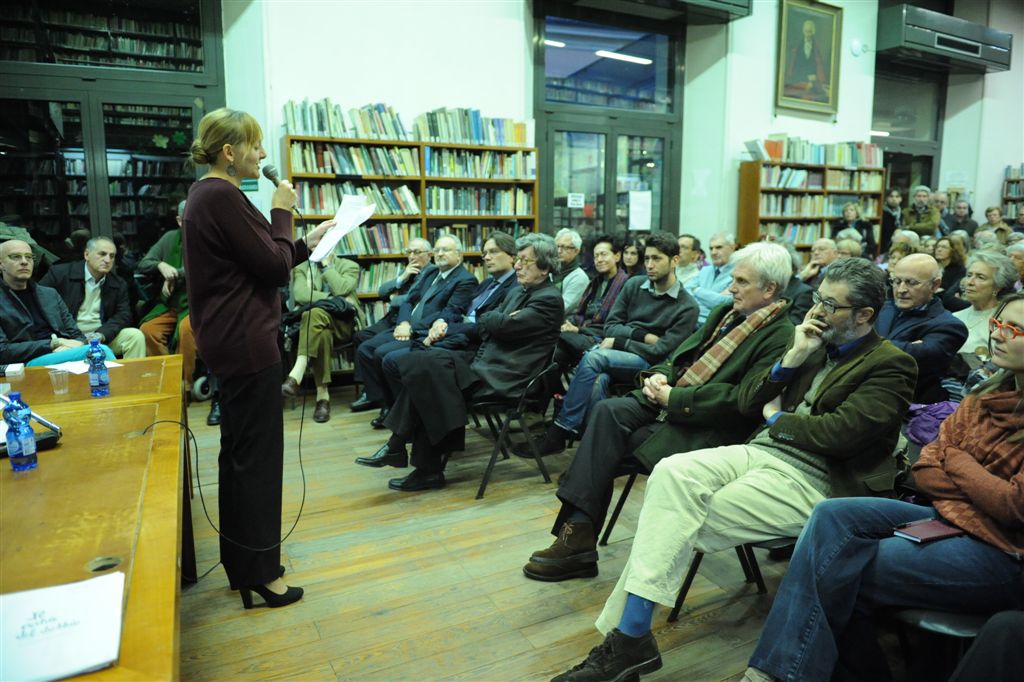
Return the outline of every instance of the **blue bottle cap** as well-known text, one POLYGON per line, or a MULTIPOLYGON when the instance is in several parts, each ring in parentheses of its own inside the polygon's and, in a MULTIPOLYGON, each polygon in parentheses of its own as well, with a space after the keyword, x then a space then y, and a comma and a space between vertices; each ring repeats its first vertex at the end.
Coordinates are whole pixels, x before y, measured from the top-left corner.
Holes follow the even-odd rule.
POLYGON ((13 402, 21 399, 21 395, 20 391, 11 391, 8 395, 9 400, 13 402))

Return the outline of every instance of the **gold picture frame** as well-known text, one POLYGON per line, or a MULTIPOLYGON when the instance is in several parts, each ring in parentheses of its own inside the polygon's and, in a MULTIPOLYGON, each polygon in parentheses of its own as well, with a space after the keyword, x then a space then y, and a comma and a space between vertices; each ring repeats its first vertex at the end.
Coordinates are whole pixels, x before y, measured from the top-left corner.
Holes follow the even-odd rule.
POLYGON ((842 38, 842 8, 810 0, 781 0, 780 7, 776 100, 776 106, 834 115, 838 111, 839 71, 842 38))

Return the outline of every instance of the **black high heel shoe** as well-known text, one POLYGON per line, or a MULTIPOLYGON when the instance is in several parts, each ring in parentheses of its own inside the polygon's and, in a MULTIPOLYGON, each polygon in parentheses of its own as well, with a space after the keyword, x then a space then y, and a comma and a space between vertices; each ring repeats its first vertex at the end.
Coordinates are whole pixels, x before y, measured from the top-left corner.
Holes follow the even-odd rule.
POLYGON ((287 591, 283 594, 277 594, 271 591, 266 586, 260 585, 255 586, 243 587, 239 590, 245 610, 253 608, 251 592, 255 592, 263 598, 269 608, 274 608, 286 606, 295 602, 302 598, 304 591, 301 587, 288 587, 287 591))
MULTIPOLYGON (((286 570, 284 565, 279 565, 279 572, 277 577, 284 577, 286 570)), ((232 591, 237 591, 238 587, 233 584, 229 582, 229 586, 232 591)))

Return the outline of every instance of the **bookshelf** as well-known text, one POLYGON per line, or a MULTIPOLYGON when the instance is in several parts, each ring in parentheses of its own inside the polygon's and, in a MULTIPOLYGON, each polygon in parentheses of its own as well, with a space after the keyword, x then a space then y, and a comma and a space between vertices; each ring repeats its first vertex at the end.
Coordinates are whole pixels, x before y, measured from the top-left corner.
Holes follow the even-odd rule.
POLYGON ((1004 173, 1004 179, 1002 193, 1002 212, 1005 220, 1009 221, 1016 220, 1018 216, 1024 209, 1024 162, 1017 166, 1007 166, 1004 173))
POLYGON ((803 163, 775 160, 741 161, 738 209, 738 239, 744 244, 759 240, 766 233, 792 241, 798 249, 808 249, 814 240, 830 235, 830 222, 842 216, 842 206, 853 201, 860 205, 862 218, 872 223, 878 236, 885 189, 885 169, 877 167, 803 163))
POLYGON ((381 283, 398 275, 405 262, 404 249, 410 239, 421 237, 433 242, 441 231, 455 235, 463 243, 468 267, 480 280, 486 274, 478 260, 483 244, 494 229, 517 235, 537 229, 536 148, 425 141, 346 138, 288 134, 284 139, 287 176, 296 189, 303 226, 332 218, 345 194, 361 194, 377 208, 370 222, 345 237, 338 250, 358 260, 363 269, 358 291, 369 320, 374 321, 386 313, 386 303, 377 299, 376 291, 381 283))

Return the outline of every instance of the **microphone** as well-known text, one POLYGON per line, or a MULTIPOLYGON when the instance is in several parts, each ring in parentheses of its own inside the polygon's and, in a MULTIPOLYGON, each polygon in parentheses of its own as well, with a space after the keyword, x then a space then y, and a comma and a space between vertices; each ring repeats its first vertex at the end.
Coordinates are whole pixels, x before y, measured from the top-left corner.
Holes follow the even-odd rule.
MULTIPOLYGON (((273 183, 275 187, 279 186, 281 179, 278 169, 273 164, 268 164, 262 167, 262 173, 264 177, 273 183)), ((304 218, 298 210, 296 206, 292 206, 292 211, 300 218, 304 218)))

